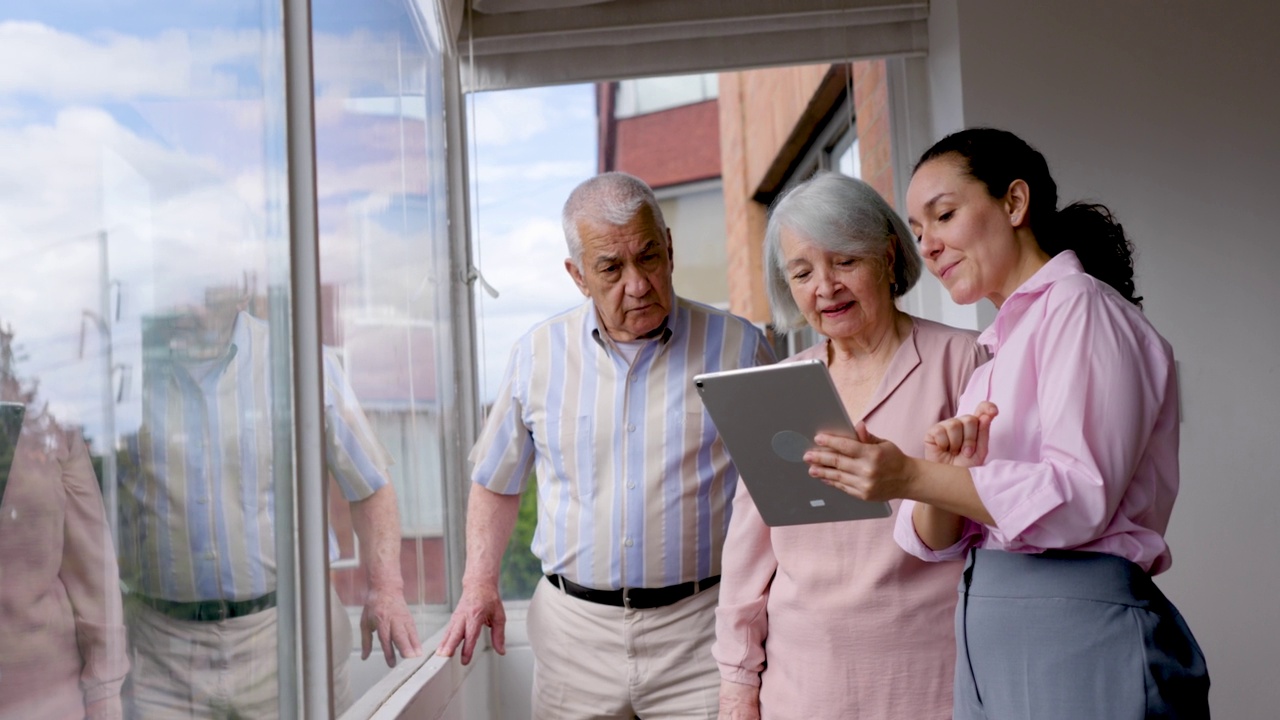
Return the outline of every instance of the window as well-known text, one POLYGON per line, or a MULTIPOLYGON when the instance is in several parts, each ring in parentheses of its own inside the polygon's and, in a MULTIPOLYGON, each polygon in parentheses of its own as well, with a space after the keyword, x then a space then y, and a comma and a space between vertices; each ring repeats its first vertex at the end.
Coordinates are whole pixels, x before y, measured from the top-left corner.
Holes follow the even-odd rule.
MULTIPOLYGON (((313 4, 316 123, 316 156, 322 292, 322 333, 326 350, 344 375, 378 442, 387 453, 400 526, 399 554, 406 599, 414 611, 422 640, 448 620, 444 462, 446 417, 453 397, 453 353, 449 339, 449 254, 442 53, 433 39, 432 18, 419 17, 413 3, 390 2, 355 4, 326 0, 313 4)), ((330 577, 347 615, 355 652, 359 652, 359 619, 370 588, 351 517, 352 508, 335 483, 330 489, 330 517, 337 547, 330 577)), ((366 661, 350 658, 352 688, 356 696, 388 671, 379 652, 366 661)))
MULTIPOLYGON (((279 6, 245 0, 186 8, 156 1, 131 6, 34 4, 0 15, 0 44, 29 69, 0 96, 0 144, 7 159, 1 197, 0 321, 10 340, 9 384, 26 410, 5 495, 4 536, 18 532, 72 577, 8 573, 0 592, 25 594, 41 608, 58 607, 57 619, 28 624, 16 616, 0 619, 3 628, 42 628, 29 636, 6 639, 0 663, 5 686, 32 691, 19 716, 69 715, 82 699, 76 679, 44 674, 43 668, 76 667, 83 658, 54 657, 77 644, 62 639, 84 633, 98 653, 88 685, 112 687, 124 674, 125 622, 130 630, 135 688, 158 696, 168 678, 140 656, 166 650, 149 641, 158 627, 177 616, 189 623, 216 612, 270 613, 276 582, 274 466, 289 467, 289 288, 279 6), (93 457, 90 476, 106 501, 49 505, 53 489, 73 497, 89 492, 77 451, 83 436, 93 457), (37 674, 29 684, 21 679, 24 665, 37 674)), ((275 626, 233 647, 235 663, 275 662, 275 626)))
MULTIPOLYGON (((851 100, 846 92, 844 100, 839 103, 826 125, 818 130, 810 144, 810 148, 797 164, 795 170, 784 185, 787 190, 821 171, 831 171, 861 179, 861 163, 856 127, 854 120, 851 100)), ((780 338, 775 349, 784 356, 791 355, 817 343, 819 335, 807 324, 804 328, 785 334, 785 342, 780 338)))
MULTIPOLYGON (((568 253, 559 215, 573 187, 595 174, 596 133, 594 87, 589 84, 472 94, 469 98, 473 143, 472 154, 474 261, 496 296, 477 289, 480 378, 480 399, 487 411, 500 388, 514 342, 536 324, 585 300, 562 265, 568 253)), ((542 575, 541 562, 530 552, 536 525, 535 484, 531 481, 503 561, 500 589, 506 600, 528 599, 542 575)))
MULTIPOLYGON (((153 0, 128 5, 35 3, 0 11, 0 60, 22 71, 0 85, 0 673, 7 707, 25 718, 78 714, 83 698, 79 679, 48 671, 86 660, 53 655, 90 637, 95 686, 114 686, 127 672, 142 704, 195 689, 197 704, 241 702, 249 717, 298 697, 288 675, 258 677, 257 691, 202 696, 200 679, 159 671, 162 653, 187 653, 182 643, 151 642, 166 624, 182 628, 232 614, 264 622, 224 649, 234 668, 274 668, 279 644, 297 642, 291 626, 274 622, 278 539, 291 537, 291 505, 279 500, 289 486, 294 420, 291 406, 290 243, 281 4, 256 0, 180 5, 153 0), (42 569, 19 575, 10 561, 15 552, 42 569)), ((335 656, 345 664, 350 692, 338 697, 339 710, 387 670, 379 653, 360 663, 357 620, 367 587, 351 512, 386 465, 402 536, 397 546, 406 592, 422 640, 447 617, 442 417, 454 410, 442 53, 418 2, 312 3, 327 444, 335 487, 331 492, 335 656)))
POLYGON ((718 96, 718 74, 701 74, 634 79, 621 81, 617 85, 615 117, 622 119, 714 99, 718 96))

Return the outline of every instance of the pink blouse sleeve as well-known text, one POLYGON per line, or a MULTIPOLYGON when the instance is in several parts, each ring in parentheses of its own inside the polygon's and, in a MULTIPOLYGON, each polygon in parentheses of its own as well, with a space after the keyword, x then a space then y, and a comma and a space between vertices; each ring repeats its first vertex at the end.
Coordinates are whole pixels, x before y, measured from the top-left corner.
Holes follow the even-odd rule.
POLYGON ((716 613, 716 641, 713 647, 713 654, 719 666, 722 680, 758 687, 765 660, 764 644, 768 631, 767 607, 770 587, 777 568, 777 561, 772 549, 769 527, 763 521, 744 484, 739 480, 733 505, 732 517, 724 545, 719 603, 716 613))
POLYGON ((62 474, 65 497, 64 553, 59 576, 69 596, 75 617, 76 635, 83 663, 80 682, 86 703, 118 695, 129 667, 125 649, 126 639, 114 546, 106 521, 101 493, 85 444, 77 433, 67 433, 68 455, 63 461, 62 474))
POLYGON ((895 519, 894 538, 897 543, 905 552, 927 562, 937 562, 962 559, 971 547, 979 546, 983 538, 983 526, 967 518, 963 518, 964 524, 960 540, 954 545, 936 550, 932 549, 919 538, 913 523, 912 514, 917 502, 910 500, 903 500, 898 509, 898 514, 895 519))
MULTIPOLYGON (((1034 375, 1023 374, 1023 383, 1034 379, 1034 387, 1019 387, 1016 391, 1034 393, 1039 411, 1039 447, 1015 448, 1016 456, 1038 461, 992 460, 972 471, 978 494, 997 524, 987 532, 1006 548, 1070 548, 1095 540, 1111 521, 1148 444, 1164 400, 1173 363, 1164 346, 1121 307, 1092 286, 1060 286, 1053 291, 1065 294, 1052 302, 1024 362, 1036 362, 1034 375)), ((1037 419, 1009 417, 1010 422, 1033 422, 1037 419)))

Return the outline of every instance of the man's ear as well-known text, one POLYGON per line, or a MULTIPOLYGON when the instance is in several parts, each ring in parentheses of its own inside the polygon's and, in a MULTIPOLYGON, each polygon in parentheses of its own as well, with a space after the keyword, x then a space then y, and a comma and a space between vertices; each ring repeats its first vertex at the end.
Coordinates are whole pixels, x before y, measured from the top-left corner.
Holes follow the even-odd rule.
POLYGON ((1018 227, 1028 223, 1029 199, 1030 192, 1029 187, 1023 179, 1016 179, 1010 185, 1004 199, 1005 206, 1012 226, 1018 227))
POLYGON ((667 244, 668 261, 674 264, 674 254, 672 236, 670 229, 666 228, 667 244))
POLYGON ((581 270, 574 262, 572 258, 566 258, 564 262, 565 268, 577 287, 584 296, 590 297, 589 291, 581 270))

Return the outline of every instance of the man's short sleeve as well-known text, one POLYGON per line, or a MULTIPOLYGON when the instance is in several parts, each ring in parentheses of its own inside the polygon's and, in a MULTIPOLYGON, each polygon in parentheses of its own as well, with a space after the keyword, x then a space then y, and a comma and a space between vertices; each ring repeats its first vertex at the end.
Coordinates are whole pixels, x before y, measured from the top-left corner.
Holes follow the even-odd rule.
POLYGON ((523 493, 528 483, 535 457, 534 441, 523 417, 525 380, 528 376, 527 364, 531 361, 530 353, 522 349, 522 343, 517 343, 512 350, 502 383, 489 412, 482 432, 470 455, 473 481, 493 492, 507 495, 523 493))
POLYGON ((362 409, 334 351, 327 347, 323 353, 325 432, 325 449, 329 470, 337 482, 346 500, 352 502, 366 499, 389 482, 388 470, 392 462, 391 456, 380 442, 362 409))

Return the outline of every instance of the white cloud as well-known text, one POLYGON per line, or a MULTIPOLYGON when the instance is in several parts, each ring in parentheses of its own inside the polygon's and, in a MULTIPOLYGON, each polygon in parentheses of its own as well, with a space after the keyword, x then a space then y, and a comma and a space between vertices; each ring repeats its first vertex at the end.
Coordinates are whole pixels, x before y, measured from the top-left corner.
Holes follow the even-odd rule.
POLYGON ((501 92, 473 94, 469 106, 471 112, 470 119, 476 143, 481 146, 502 146, 525 141, 545 131, 549 127, 551 110, 542 94, 527 91, 523 92, 501 92))
POLYGON ((583 301, 583 297, 563 267, 563 263, 568 254, 558 218, 551 216, 526 217, 507 232, 489 233, 482 225, 479 240, 481 269, 486 280, 500 292, 496 300, 477 290, 479 322, 483 336, 481 379, 481 392, 487 400, 497 389, 509 350, 516 340, 536 323, 583 301))
POLYGON ((323 97, 350 97, 370 94, 372 87, 383 89, 378 94, 395 95, 398 91, 408 95, 421 82, 413 83, 415 62, 420 62, 417 48, 402 46, 399 35, 392 33, 377 37, 363 28, 346 35, 315 33, 313 41, 314 70, 318 87, 317 94, 323 97), (406 74, 410 76, 403 82, 403 87, 396 87, 396 80, 406 74))
POLYGON ((29 356, 23 371, 41 380, 42 396, 53 403, 60 420, 97 426, 103 380, 98 330, 90 312, 101 315, 100 233, 107 232, 113 302, 118 291, 123 311, 115 330, 114 361, 131 366, 135 389, 141 373, 139 319, 179 300, 195 300, 210 281, 238 279, 241 266, 261 244, 260 219, 249 208, 262 208, 257 196, 241 197, 236 190, 254 183, 226 182, 237 175, 215 158, 176 150, 153 138, 141 137, 101 109, 74 104, 61 110, 48 122, 0 128, 0 144, 7 158, 0 168, 0 318, 14 330, 29 356), (83 354, 79 339, 83 322, 85 338, 83 354))
POLYGON ((65 101, 124 100, 155 96, 234 96, 238 83, 232 66, 261 63, 261 33, 254 31, 216 31, 196 33, 168 30, 146 39, 113 32, 98 33, 92 38, 61 31, 36 22, 0 22, 0 94, 22 94, 65 101))
POLYGON ((502 165, 492 164, 483 164, 474 169, 475 179, 482 184, 510 183, 517 186, 528 183, 537 183, 546 181, 571 179, 577 182, 595 173, 590 163, 580 160, 547 159, 527 163, 502 165))
MULTIPOLYGON (((0 96, 18 99, 0 109, 0 287, 0 322, 11 323, 32 356, 29 363, 64 420, 95 424, 102 382, 94 328, 87 329, 84 358, 78 354, 83 311, 100 309, 98 232, 109 229, 111 278, 119 282, 124 307, 114 359, 132 366, 135 401, 140 380, 140 318, 183 293, 194 300, 210 280, 234 278, 243 262, 259 263, 268 207, 280 212, 279 177, 268 172, 264 139, 269 113, 261 92, 265 43, 260 31, 166 31, 142 38, 107 32, 81 36, 33 23, 0 22, 0 96)), ((486 388, 492 393, 512 342, 531 325, 583 300, 561 265, 566 254, 557 213, 572 186, 595 171, 590 87, 486 94, 475 98, 476 146, 488 149, 479 171, 483 200, 498 200, 480 224, 484 276, 503 293, 498 300, 483 297, 486 388)), ((358 266, 354 237, 381 249, 376 285, 390 296, 405 288, 422 288, 434 257, 424 243, 403 243, 392 227, 352 226, 379 214, 377 203, 402 190, 403 167, 396 153, 383 153, 380 125, 353 128, 341 104, 326 101, 349 92, 372 95, 420 91, 422 80, 409 73, 400 86, 395 41, 359 30, 347 36, 317 35, 318 122, 322 130, 359 139, 320 160, 320 197, 332 200, 344 243, 327 249, 339 259, 327 274, 354 274, 358 266), (363 209, 343 204, 351 196, 367 198, 363 209)), ((122 418, 136 417, 135 409, 122 408, 122 418)))
MULTIPOLYGON (((260 29, 166 30, 145 38, 109 31, 84 35, 67 32, 36 22, 0 21, 0 95, 16 94, 67 102, 131 101, 147 98, 190 99, 203 97, 238 98, 259 95, 265 79, 278 76, 274 59, 264 68, 265 53, 282 47, 276 38, 266 39, 260 29), (242 78, 250 78, 251 88, 242 87, 242 78)), ((412 72, 413 59, 402 57, 412 49, 397 47, 399 35, 378 36, 361 29, 346 35, 314 34, 315 77, 321 95, 346 95, 382 87, 388 95, 420 88, 423 81, 412 72), (398 77, 408 75, 404 88, 393 87, 398 77)))

